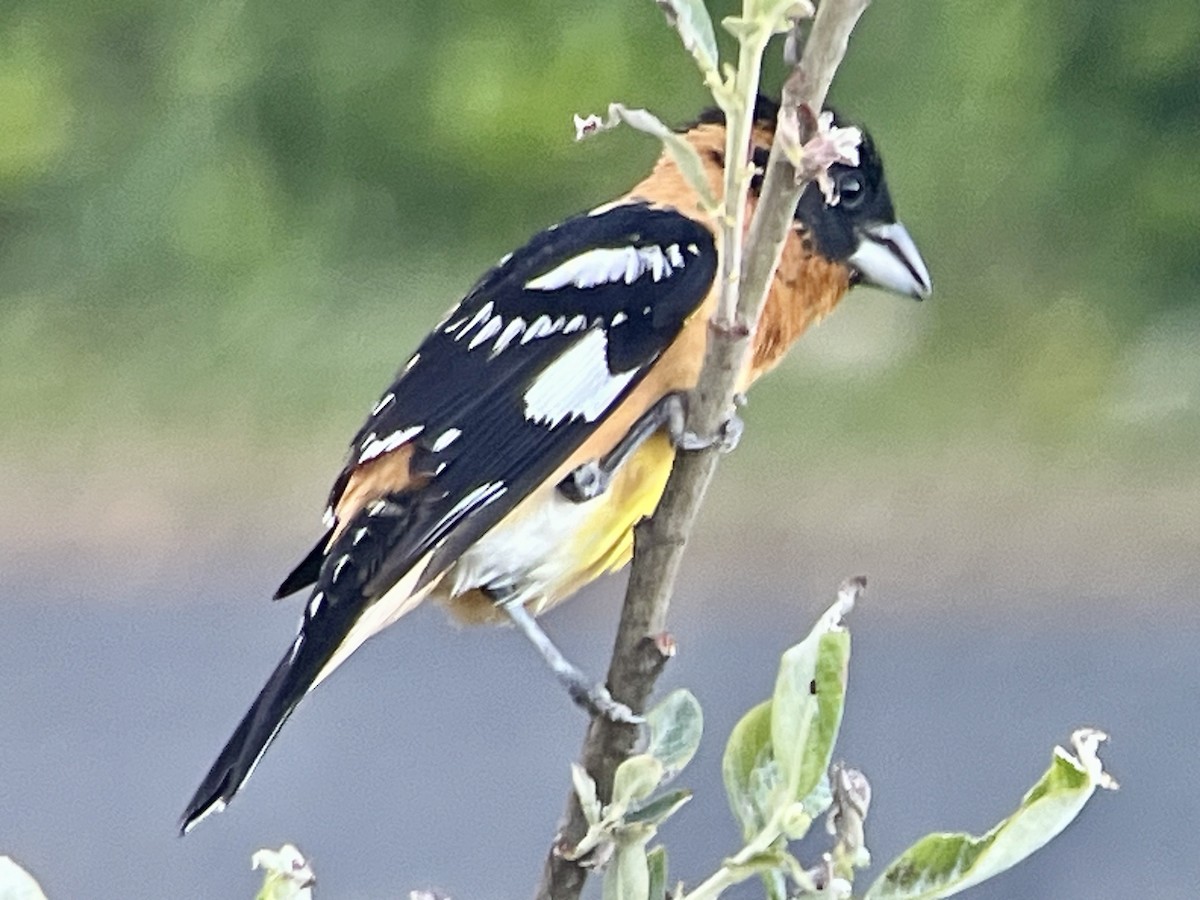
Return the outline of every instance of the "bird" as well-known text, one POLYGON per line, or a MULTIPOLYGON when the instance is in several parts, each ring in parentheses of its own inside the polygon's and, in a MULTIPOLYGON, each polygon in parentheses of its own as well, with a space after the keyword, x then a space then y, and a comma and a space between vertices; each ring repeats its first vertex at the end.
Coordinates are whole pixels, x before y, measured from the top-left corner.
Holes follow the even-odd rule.
MULTIPOLYGON (((622 568, 631 559, 634 525, 654 512, 677 452, 700 441, 683 428, 687 393, 697 383, 717 294, 718 251, 715 218, 666 152, 646 177, 618 199, 552 225, 500 260, 446 313, 398 372, 350 443, 348 456, 330 491, 321 538, 278 588, 275 599, 309 590, 298 633, 191 799, 180 821, 181 834, 228 804, 253 771, 298 703, 371 637, 427 600, 439 601, 462 623, 511 623, 528 636, 576 699, 594 712, 629 722, 637 719, 561 655, 535 619, 599 575, 622 568)), ((857 165, 834 163, 829 172, 838 198, 832 206, 814 183, 803 192, 737 388, 742 391, 777 364, 792 344, 859 283, 922 300, 932 291, 928 268, 894 210, 877 146, 864 129, 857 165)), ((725 149, 724 115, 710 109, 680 131, 701 159, 714 196, 721 197, 725 149)), ((759 169, 747 200, 754 207, 777 118, 778 102, 758 97, 748 157, 759 169)), ((736 439, 733 422, 722 437, 736 439)))

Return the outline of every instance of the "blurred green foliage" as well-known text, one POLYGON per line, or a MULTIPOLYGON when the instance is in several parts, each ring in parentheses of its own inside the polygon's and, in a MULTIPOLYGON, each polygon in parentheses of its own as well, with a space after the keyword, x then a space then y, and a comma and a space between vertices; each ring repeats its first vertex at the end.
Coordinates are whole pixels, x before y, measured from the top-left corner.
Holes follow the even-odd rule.
MULTIPOLYGON (((169 448, 202 433, 217 451, 227 439, 263 445, 306 434, 341 443, 423 331, 489 264, 541 226, 624 191, 654 159, 654 143, 624 132, 573 144, 571 113, 601 111, 611 99, 649 107, 670 121, 686 122, 707 102, 691 63, 649 0, 586 4, 554 2, 399 4, 377 0, 217 0, 188 4, 135 0, 7 0, 0 15, 0 407, 6 412, 0 454, 26 461, 73 447, 152 439, 169 448)), ((1049 447, 1083 441, 1099 427, 1132 451, 1182 454, 1200 432, 1200 370, 1192 359, 1199 334, 1195 139, 1200 130, 1200 5, 1161 0, 1144 2, 875 3, 858 29, 833 95, 841 108, 870 125, 885 150, 896 204, 934 271, 936 297, 924 307, 877 313, 892 298, 855 297, 866 318, 846 333, 842 365, 795 364, 761 389, 761 422, 803 416, 815 441, 862 428, 915 448, 965 430, 986 443, 994 433, 1049 447)))

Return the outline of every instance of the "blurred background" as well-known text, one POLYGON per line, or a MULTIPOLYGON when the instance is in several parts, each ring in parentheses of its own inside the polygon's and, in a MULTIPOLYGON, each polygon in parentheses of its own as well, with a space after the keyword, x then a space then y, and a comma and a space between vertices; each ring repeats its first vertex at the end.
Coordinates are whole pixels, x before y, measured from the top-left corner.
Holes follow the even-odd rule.
MULTIPOLYGON (((683 124, 708 104, 695 70, 652 3, 218 0, 5 1, 0 13, 0 846, 36 874, 51 898, 250 897, 249 854, 289 839, 314 860, 321 898, 389 898, 433 886, 461 899, 529 896, 561 809, 585 722, 513 631, 459 631, 427 609, 373 642, 302 707, 231 810, 178 840, 176 816, 291 637, 302 607, 265 599, 319 532, 319 513, 347 441, 414 343, 483 270, 538 229, 626 190, 654 160, 656 145, 630 132, 573 144, 571 117, 619 100, 683 124)), ((1200 304, 1196 303, 1200 4, 1141 2, 876 3, 856 32, 832 97, 845 113, 870 125, 885 155, 894 200, 934 274, 935 296, 922 305, 859 289, 751 397, 743 446, 720 466, 672 612, 680 650, 661 686, 688 686, 705 706, 709 731, 685 779, 698 797, 665 828, 674 876, 696 882, 738 845, 718 777, 722 743, 739 714, 769 693, 779 651, 803 635, 847 574, 866 573, 872 590, 854 615, 855 657, 841 751, 876 787, 868 837, 880 865, 929 829, 984 830, 1009 811, 1074 727, 1091 723, 1114 733, 1105 758, 1124 789, 1098 798, 1059 841, 973 897, 1196 896, 1200 615, 1200 304)), ((623 580, 609 578, 545 621, 575 661, 598 675, 607 663, 623 580)))

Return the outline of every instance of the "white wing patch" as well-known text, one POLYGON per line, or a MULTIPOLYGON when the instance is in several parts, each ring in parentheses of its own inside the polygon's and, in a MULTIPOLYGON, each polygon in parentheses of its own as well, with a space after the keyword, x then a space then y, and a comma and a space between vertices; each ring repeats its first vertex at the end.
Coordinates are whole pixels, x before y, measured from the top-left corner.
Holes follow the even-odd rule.
POLYGON ((493 346, 492 352, 492 356, 497 355, 505 349, 510 343, 524 332, 527 324, 523 318, 519 317, 514 317, 505 328, 493 346))
POLYGON ((389 392, 372 408, 371 413, 372 416, 378 415, 385 408, 395 400, 395 393, 389 392))
POLYGON ((503 322, 501 317, 498 315, 489 319, 471 340, 468 345, 468 350, 472 350, 499 334, 503 326, 503 322))
POLYGON ((629 285, 648 272, 655 283, 670 276, 674 270, 683 266, 685 261, 677 243, 664 248, 658 246, 593 249, 569 259, 550 271, 526 283, 525 290, 553 291, 566 287, 590 288, 598 285, 622 282, 629 285))
POLYGON ((480 308, 466 325, 459 330, 464 320, 460 319, 444 328, 444 333, 452 333, 457 330, 454 340, 459 341, 478 324, 486 327, 492 317, 494 303, 489 301, 480 308))
POLYGON ((440 436, 436 438, 430 449, 435 453, 441 452, 451 445, 462 433, 460 429, 452 427, 443 432, 440 436))
POLYGON ((546 315, 540 315, 530 323, 518 315, 507 320, 498 313, 494 313, 494 303, 489 301, 481 307, 469 321, 464 316, 444 328, 444 333, 453 334, 455 343, 462 340, 471 332, 475 332, 466 343, 468 352, 490 344, 490 356, 494 358, 515 342, 524 345, 534 340, 561 332, 566 333, 583 330, 588 325, 586 316, 577 315, 569 320, 563 315, 553 319, 546 315))
POLYGON ((362 441, 358 464, 364 463, 401 446, 424 430, 424 425, 415 425, 395 431, 383 438, 379 438, 376 433, 372 432, 362 441))
POLYGON ((634 377, 637 368, 620 374, 610 373, 607 360, 607 335, 603 329, 597 328, 587 333, 545 368, 528 388, 523 397, 526 419, 553 428, 568 418, 581 417, 590 423, 599 418, 634 377))
POLYGON ((566 316, 560 316, 552 321, 548 315, 541 315, 531 324, 521 340, 522 345, 535 339, 553 334, 562 330, 566 322, 566 316))

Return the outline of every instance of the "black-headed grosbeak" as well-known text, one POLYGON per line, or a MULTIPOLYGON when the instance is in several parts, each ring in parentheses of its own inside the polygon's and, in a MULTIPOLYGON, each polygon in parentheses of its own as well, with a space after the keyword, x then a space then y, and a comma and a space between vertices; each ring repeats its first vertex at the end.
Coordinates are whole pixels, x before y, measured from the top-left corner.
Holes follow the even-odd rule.
MULTIPOLYGON (((620 199, 546 229, 491 269, 426 337, 376 404, 351 444, 349 458, 333 486, 325 515, 326 533, 280 587, 277 598, 312 586, 299 632, 202 783, 181 819, 184 832, 234 796, 301 698, 369 638, 431 597, 441 602, 466 622, 512 621, 528 634, 578 699, 618 719, 629 713, 564 660, 533 620, 583 585, 630 561, 635 524, 656 509, 681 438, 681 399, 696 382, 703 362, 718 263, 713 220, 668 156, 663 155, 649 176, 620 199)), ((835 165, 830 172, 841 200, 831 207, 813 184, 803 194, 738 389, 743 389, 773 367, 808 326, 828 313, 854 283, 872 284, 919 299, 930 292, 929 274, 906 230, 896 221, 879 154, 864 132, 858 167, 835 165)), ((706 164, 714 195, 721 196, 725 138, 722 115, 708 112, 684 133, 706 164)), ((752 157, 764 164, 779 108, 763 98, 756 109, 752 157)))

